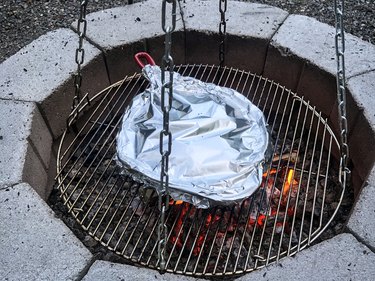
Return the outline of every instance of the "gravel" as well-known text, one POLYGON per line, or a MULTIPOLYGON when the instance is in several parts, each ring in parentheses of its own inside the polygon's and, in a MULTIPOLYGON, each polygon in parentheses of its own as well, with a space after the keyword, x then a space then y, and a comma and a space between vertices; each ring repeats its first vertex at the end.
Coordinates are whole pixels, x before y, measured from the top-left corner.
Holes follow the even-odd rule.
MULTIPOLYGON (((63 27, 68 27, 79 15, 79 1, 59 0, 8 0, 4 1, 0 1, 0 63, 23 47, 48 31, 63 27)), ((346 14, 346 18, 345 22, 347 32, 351 33, 375 45, 375 0, 345 0, 346 14)), ((301 14, 313 17, 320 21, 334 25, 333 0, 260 0, 255 2, 267 4, 279 7, 292 13, 301 14)), ((134 2, 129 0, 91 0, 88 4, 88 13, 104 9, 125 5, 129 2, 134 2)))

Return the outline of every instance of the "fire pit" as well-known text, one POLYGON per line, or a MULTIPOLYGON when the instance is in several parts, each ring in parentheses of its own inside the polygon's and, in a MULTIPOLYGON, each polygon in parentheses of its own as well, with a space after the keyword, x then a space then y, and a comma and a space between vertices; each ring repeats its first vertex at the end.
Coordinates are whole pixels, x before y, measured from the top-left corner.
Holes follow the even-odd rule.
MULTIPOLYGON (((210 210, 198 210, 182 202, 169 201, 167 258, 169 271, 206 276, 230 275, 268 266, 239 278, 245 280, 256 278, 276 279, 280 276, 293 276, 302 279, 348 280, 355 277, 365 280, 372 278, 374 257, 374 224, 372 220, 375 182, 373 165, 375 156, 373 145, 375 138, 372 92, 375 86, 375 47, 357 38, 347 34, 348 108, 350 159, 352 173, 351 188, 346 189, 338 209, 342 189, 337 190, 337 147, 335 138, 338 134, 334 75, 335 71, 334 52, 331 42, 333 28, 306 17, 294 15, 267 6, 234 2, 228 10, 228 35, 227 66, 222 77, 230 76, 226 83, 218 73, 214 82, 243 90, 236 83, 249 74, 248 88, 243 92, 266 112, 270 125, 274 124, 273 137, 275 143, 274 160, 264 173, 263 183, 256 194, 237 207, 220 207, 210 210), (266 97, 270 88, 270 96, 282 97, 280 107, 287 105, 286 112, 269 110, 265 98, 258 98, 256 92, 266 97), (319 237, 315 232, 323 203, 322 231, 337 208, 337 214, 319 237), (313 174, 320 162, 321 171, 328 171, 328 177, 322 174, 317 185, 313 174), (304 122, 307 126, 300 144, 298 140, 304 122), (354 200, 347 194, 353 189, 357 206, 352 208, 354 200), (312 218, 310 245, 328 239, 307 248, 312 218), (285 139, 285 148, 293 144, 293 148, 281 151, 285 139), (305 180, 311 168, 310 185, 305 180), (304 160, 306 166, 304 172, 299 171, 304 160), (325 193, 320 190, 328 178, 325 193), (319 160, 309 167, 309 159, 319 160), (319 142, 313 142, 317 130, 319 142), (292 258, 287 256, 303 249, 292 258), (325 138, 321 134, 327 126, 325 138), (279 264, 271 264, 279 258, 279 264), (320 161, 320 147, 323 153, 320 161)), ((134 263, 155 266, 155 253, 150 245, 155 238, 153 227, 158 218, 154 195, 121 174, 114 181, 109 134, 120 117, 113 115, 118 108, 107 107, 104 114, 110 113, 116 119, 108 126, 101 121, 111 122, 111 117, 89 119, 92 114, 99 118, 105 93, 92 97, 110 84, 110 92, 124 89, 112 82, 125 79, 123 85, 130 83, 128 90, 142 84, 132 62, 133 53, 147 50, 156 58, 161 57, 163 40, 159 19, 145 17, 161 7, 159 1, 151 1, 89 15, 88 42, 84 42, 86 57, 83 66, 83 93, 89 92, 91 105, 81 104, 82 111, 77 121, 64 136, 64 145, 60 150, 61 168, 66 167, 60 177, 70 177, 79 192, 73 192, 71 185, 64 194, 71 212, 57 213, 64 200, 53 201, 56 191, 49 202, 55 213, 42 201, 51 194, 53 183, 47 183, 48 175, 54 179, 58 140, 65 129, 73 95, 71 74, 76 67, 72 55, 76 48, 77 33, 67 29, 60 29, 44 35, 1 64, 0 94, 2 112, 0 144, 5 146, 0 157, 1 193, 0 215, 7 227, 1 228, 2 241, 0 247, 3 254, 0 269, 2 276, 18 279, 53 279, 57 276, 73 279, 101 280, 118 277, 129 279, 190 279, 167 273, 163 276, 150 268, 129 265, 123 256, 142 257, 134 263), (107 217, 117 219, 117 231, 106 234, 107 217), (121 206, 121 200, 131 203, 113 210, 106 207, 110 204, 121 206), (76 160, 83 168, 67 173, 76 160), (60 217, 71 227, 76 237, 61 223, 60 217), (104 165, 97 165, 105 154, 109 157, 104 165), (84 223, 85 230, 78 224, 72 214, 84 223), (144 257, 147 250, 151 256, 150 261, 144 257), (114 265, 107 260, 127 263, 114 265), (107 247, 115 248, 121 255, 116 254, 107 247), (90 156, 87 145, 93 148, 90 156), (55 142, 51 149, 52 138, 55 142)), ((211 79, 216 72, 218 41, 216 19, 209 24, 195 20, 218 6, 211 1, 188 1, 183 20, 179 20, 174 40, 174 57, 178 71, 189 75, 190 69, 199 78, 208 64, 203 80, 211 79), (205 49, 196 48, 198 42, 204 42, 205 49)))
MULTIPOLYGON (((198 64, 183 64, 175 67, 176 72, 208 82, 235 89, 244 95, 262 110, 270 127, 274 150, 263 176, 263 181, 256 193, 241 204, 230 207, 219 206, 207 210, 197 209, 190 204, 179 201, 170 201, 166 221, 168 227, 167 260, 166 269, 170 272, 199 276, 236 275, 262 267, 283 257, 293 255, 318 239, 337 213, 344 196, 345 188, 340 183, 341 167, 337 159, 339 145, 324 110, 319 110, 309 101, 276 82, 250 72, 232 67, 221 68, 216 66, 198 64)), ((148 85, 139 73, 128 76, 92 97, 89 103, 83 102, 75 113, 83 112, 70 129, 63 134, 58 157, 58 181, 63 200, 69 211, 88 233, 104 246, 131 261, 152 268, 158 268, 157 247, 157 227, 160 214, 157 207, 156 193, 146 189, 122 172, 115 162, 115 141, 122 115, 132 97, 145 89, 148 85)))

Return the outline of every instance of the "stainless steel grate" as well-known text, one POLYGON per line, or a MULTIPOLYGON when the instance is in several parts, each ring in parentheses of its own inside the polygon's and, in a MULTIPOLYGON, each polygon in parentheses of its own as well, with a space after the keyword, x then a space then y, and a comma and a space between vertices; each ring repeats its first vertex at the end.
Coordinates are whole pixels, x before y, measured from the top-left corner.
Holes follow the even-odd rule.
MULTIPOLYGON (((239 205, 228 207, 216 207, 208 210, 198 209, 186 203, 171 201, 166 218, 168 228, 167 259, 166 271, 198 276, 213 276, 241 274, 262 267, 283 257, 292 255, 309 245, 324 231, 338 210, 344 194, 344 187, 338 183, 341 169, 332 156, 339 151, 339 144, 326 121, 317 110, 301 97, 275 82, 242 70, 204 65, 183 65, 175 68, 181 74, 195 77, 201 80, 236 89, 247 97, 264 112, 273 142, 273 153, 263 177, 263 183, 255 194, 239 205)), ((91 99, 90 106, 84 100, 76 110, 80 112, 80 117, 74 125, 76 130, 65 130, 60 144, 57 163, 58 185, 63 200, 71 214, 88 233, 106 247, 134 262, 152 268, 157 268, 157 228, 159 216, 156 196, 153 191, 143 189, 142 185, 123 173, 116 163, 116 136, 123 112, 133 97, 147 87, 147 81, 138 73, 107 88, 91 99)))

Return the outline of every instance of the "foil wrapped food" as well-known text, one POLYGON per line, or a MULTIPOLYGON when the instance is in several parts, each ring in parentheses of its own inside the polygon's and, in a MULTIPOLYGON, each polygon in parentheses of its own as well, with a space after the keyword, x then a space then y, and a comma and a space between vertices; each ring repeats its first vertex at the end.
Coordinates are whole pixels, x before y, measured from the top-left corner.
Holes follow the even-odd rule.
MULTIPOLYGON (((227 205, 240 202, 250 196, 261 185, 265 153, 268 146, 268 134, 263 114, 258 108, 242 95, 234 90, 174 73, 173 86, 173 98, 169 126, 172 133, 172 150, 169 159, 169 189, 171 197, 175 200, 182 200, 193 204, 199 208, 208 208, 218 204, 227 205)), ((135 96, 124 114, 121 127, 117 137, 117 157, 121 165, 136 179, 143 182, 146 187, 153 188, 160 191, 160 179, 161 157, 159 147, 159 140, 160 132, 163 126, 163 115, 160 107, 161 89, 161 69, 157 66, 146 65, 143 69, 143 75, 150 81, 150 86, 143 92, 135 96)))

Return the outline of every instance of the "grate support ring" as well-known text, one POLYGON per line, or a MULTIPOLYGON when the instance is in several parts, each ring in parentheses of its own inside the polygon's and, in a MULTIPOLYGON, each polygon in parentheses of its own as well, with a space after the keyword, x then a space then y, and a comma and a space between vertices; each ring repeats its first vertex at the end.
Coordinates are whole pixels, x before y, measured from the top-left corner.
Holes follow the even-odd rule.
MULTIPOLYGON (((338 180, 342 171, 339 162, 334 157, 340 150, 339 144, 327 121, 318 110, 303 98, 269 79, 238 69, 204 65, 179 65, 174 69, 181 74, 234 89, 241 93, 262 110, 268 123, 273 146, 273 152, 263 176, 263 182, 256 193, 239 205, 228 207, 217 207, 205 210, 196 208, 187 203, 170 201, 170 207, 166 216, 166 223, 168 227, 166 267, 167 272, 198 276, 217 276, 238 275, 263 267, 284 257, 293 255, 313 243, 329 225, 339 209, 345 190, 338 180)), ((76 109, 80 117, 74 122, 78 132, 65 131, 62 136, 57 159, 57 181, 62 200, 71 214, 85 231, 107 248, 135 263, 152 268, 158 268, 157 249, 157 229, 159 214, 155 192, 143 188, 142 184, 123 173, 116 162, 116 137, 123 113, 134 95, 141 93, 149 84, 140 74, 134 74, 110 86, 92 98, 89 103, 83 101, 76 109)))

